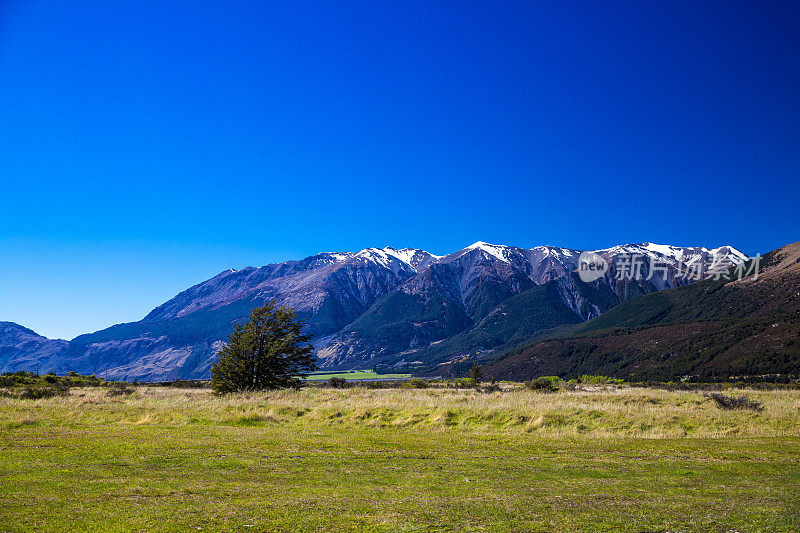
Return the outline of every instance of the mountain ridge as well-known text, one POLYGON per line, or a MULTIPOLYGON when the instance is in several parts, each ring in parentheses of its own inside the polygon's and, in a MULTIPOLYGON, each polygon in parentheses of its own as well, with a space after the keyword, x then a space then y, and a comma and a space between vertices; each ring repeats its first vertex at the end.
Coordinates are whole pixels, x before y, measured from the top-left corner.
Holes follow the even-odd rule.
MULTIPOLYGON (((526 379, 545 374, 558 374, 564 377, 576 377, 584 373, 611 375, 634 380, 698 379, 702 380, 735 379, 753 374, 774 377, 800 374, 800 242, 784 246, 759 258, 760 273, 739 280, 728 271, 729 279, 707 280, 630 300, 588 322, 564 328, 558 333, 499 355, 486 370, 499 378, 526 379)), ((753 267, 755 262, 751 260, 744 268, 753 267)))
POLYGON ((206 377, 213 358, 235 322, 244 319, 254 306, 273 299, 296 310, 299 317, 307 321, 322 366, 332 368, 368 367, 378 363, 396 364, 416 350, 433 363, 452 356, 443 348, 462 349, 444 341, 475 330, 484 340, 470 344, 469 349, 494 349, 510 340, 534 333, 540 328, 590 319, 630 297, 683 284, 674 273, 690 258, 724 249, 725 257, 734 265, 747 257, 734 248, 678 247, 648 243, 623 245, 594 251, 613 263, 614 257, 635 250, 645 256, 648 267, 658 260, 669 264, 671 275, 662 282, 619 283, 613 279, 613 264, 607 277, 587 285, 575 277, 580 250, 549 246, 523 248, 479 242, 442 257, 416 248, 366 248, 357 252, 324 252, 298 260, 236 270, 229 269, 191 287, 153 309, 140 321, 120 324, 55 345, 42 352, 9 349, 1 370, 15 370, 35 363, 45 370, 95 372, 118 378, 160 379, 206 377), (514 321, 529 314, 540 317, 517 329, 514 321), (521 294, 529 295, 511 302, 509 309, 497 311, 504 302, 521 294), (548 290, 527 292, 549 283, 548 290), (546 305, 544 310, 528 313, 538 305, 546 305), (495 312, 492 325, 484 321, 495 312))

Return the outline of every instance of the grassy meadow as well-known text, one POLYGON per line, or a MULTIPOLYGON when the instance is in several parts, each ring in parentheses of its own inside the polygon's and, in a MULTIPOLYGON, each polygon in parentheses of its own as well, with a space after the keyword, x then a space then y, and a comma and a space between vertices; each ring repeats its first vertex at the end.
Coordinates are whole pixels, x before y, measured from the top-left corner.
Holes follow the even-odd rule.
POLYGON ((776 531, 800 531, 800 391, 746 391, 765 406, 763 411, 721 410, 699 393, 613 387, 543 394, 523 389, 485 393, 467 389, 338 389, 315 387, 257 394, 214 397, 209 390, 139 387, 130 395, 109 396, 104 388, 72 388, 68 396, 33 400, 0 398, 0 531, 776 531))

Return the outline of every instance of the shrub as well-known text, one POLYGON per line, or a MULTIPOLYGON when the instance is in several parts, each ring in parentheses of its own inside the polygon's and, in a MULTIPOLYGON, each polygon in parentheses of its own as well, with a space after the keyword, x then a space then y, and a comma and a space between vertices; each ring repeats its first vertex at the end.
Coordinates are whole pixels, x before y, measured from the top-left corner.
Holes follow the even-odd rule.
POLYGON ((170 382, 170 387, 179 388, 210 388, 210 382, 202 380, 195 380, 177 379, 177 378, 170 382))
POLYGON ((32 372, 19 371, 17 372, 9 372, 5 373, 0 376, 0 386, 5 387, 11 387, 21 385, 33 385, 39 380, 39 376, 32 372))
POLYGON ((703 393, 704 397, 712 399, 718 408, 727 410, 744 409, 749 409, 759 412, 763 410, 764 408, 763 404, 757 401, 752 400, 745 395, 739 396, 727 395, 717 392, 713 392, 709 393, 703 393))
POLYGON ((421 379, 416 378, 412 378, 402 383, 401 388, 406 389, 423 389, 428 387, 428 383, 421 379))
POLYGON ((0 391, 0 395, 18 399, 29 399, 34 400, 39 399, 50 398, 58 396, 66 396, 69 391, 68 387, 60 385, 55 385, 51 386, 35 386, 31 387, 27 386, 11 388, 4 391, 0 391))
POLYGON ((544 379, 552 382, 553 383, 563 383, 564 381, 565 380, 558 376, 542 376, 538 379, 544 379))
POLYGON ((455 379, 451 381, 447 381, 446 384, 447 387, 458 389, 463 388, 470 388, 474 386, 470 378, 458 378, 460 379, 455 379))
POLYGON ((68 388, 61 386, 52 386, 48 387, 27 387, 22 390, 18 397, 21 399, 38 399, 49 398, 59 396, 66 396, 68 393, 68 388))
POLYGON ((98 386, 103 385, 104 381, 92 376, 82 376, 71 370, 66 376, 57 376, 53 371, 41 377, 33 372, 19 371, 17 372, 8 372, 0 375, 0 387, 21 387, 26 386, 35 387, 60 386, 66 387, 83 386, 98 386))
POLYGON ((127 383, 123 382, 116 382, 118 383, 113 383, 106 393, 107 396, 112 397, 125 395, 129 395, 136 391, 134 389, 129 387, 127 383))
POLYGON ((625 383, 623 379, 613 378, 605 376, 597 375, 590 375, 584 374, 578 379, 578 383, 587 384, 623 384, 625 383))
POLYGON ((345 378, 335 376, 328 379, 328 385, 333 388, 345 388, 349 385, 345 378))
POLYGON ((549 393, 556 392, 560 389, 550 380, 546 378, 539 378, 535 380, 526 381, 524 384, 526 388, 539 392, 545 393, 549 393))

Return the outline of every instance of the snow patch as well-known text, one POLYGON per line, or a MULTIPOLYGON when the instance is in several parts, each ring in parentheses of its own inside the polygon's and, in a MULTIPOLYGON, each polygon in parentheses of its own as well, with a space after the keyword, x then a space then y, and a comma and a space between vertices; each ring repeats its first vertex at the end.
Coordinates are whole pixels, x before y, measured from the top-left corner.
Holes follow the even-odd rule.
POLYGON ((502 245, 495 245, 481 241, 478 241, 465 249, 468 250, 478 249, 494 257, 499 260, 506 262, 509 262, 509 257, 510 247, 502 245))

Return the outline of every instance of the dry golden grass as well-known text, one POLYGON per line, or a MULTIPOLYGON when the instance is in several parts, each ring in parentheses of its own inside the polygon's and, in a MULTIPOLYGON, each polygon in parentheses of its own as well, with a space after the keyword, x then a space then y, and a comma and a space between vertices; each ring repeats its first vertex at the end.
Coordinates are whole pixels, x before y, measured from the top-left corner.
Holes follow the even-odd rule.
POLYGON ((134 395, 109 399, 103 389, 75 389, 69 396, 31 401, 0 399, 5 424, 63 424, 76 423, 185 425, 190 424, 254 425, 275 423, 292 424, 309 421, 331 425, 382 427, 423 427, 427 429, 527 433, 549 438, 580 437, 600 438, 619 437, 643 438, 800 436, 800 391, 770 391, 732 390, 731 394, 745 394, 763 403, 764 411, 722 411, 699 392, 673 391, 621 387, 596 387, 581 391, 546 394, 521 389, 489 393, 460 389, 345 389, 311 388, 217 397, 204 389, 180 389, 140 387, 134 395))

